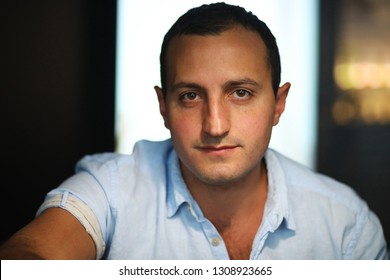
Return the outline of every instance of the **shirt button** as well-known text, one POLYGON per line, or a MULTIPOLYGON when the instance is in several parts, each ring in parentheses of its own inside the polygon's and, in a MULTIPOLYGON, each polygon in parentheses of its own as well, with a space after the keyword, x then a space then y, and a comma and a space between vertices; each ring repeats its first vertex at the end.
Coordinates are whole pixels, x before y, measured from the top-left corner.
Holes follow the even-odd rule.
POLYGON ((215 246, 219 246, 220 242, 220 239, 217 237, 213 237, 215 238, 212 238, 211 242, 212 246, 217 247, 215 246))

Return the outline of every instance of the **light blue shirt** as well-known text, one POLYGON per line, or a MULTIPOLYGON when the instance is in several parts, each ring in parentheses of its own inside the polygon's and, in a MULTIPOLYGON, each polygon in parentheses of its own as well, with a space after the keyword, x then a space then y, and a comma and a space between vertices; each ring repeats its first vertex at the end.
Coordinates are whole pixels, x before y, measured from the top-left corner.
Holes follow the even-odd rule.
MULTIPOLYGON (((171 140, 160 142, 141 141, 137 143, 132 155, 104 154, 84 157, 77 165, 76 174, 46 196, 48 201, 57 195, 63 196, 60 206, 73 213, 72 208, 67 206, 65 197, 72 196, 77 198, 91 210, 98 223, 98 230, 105 247, 101 248, 104 259, 229 259, 228 252, 222 238, 214 226, 204 215, 184 183, 180 170, 177 156, 172 146, 171 140)), ((315 173, 310 170, 272 150, 268 149, 265 155, 268 174, 268 194, 262 221, 253 242, 250 259, 380 259, 387 258, 386 245, 379 220, 369 209, 364 201, 359 198, 352 189, 328 177, 315 173)), ((51 206, 47 205, 40 208, 39 213, 51 206)), ((86 211, 81 207, 78 212, 86 211)), ((96 245, 102 247, 95 239, 96 245)), ((81 220, 80 215, 75 215, 81 220)))

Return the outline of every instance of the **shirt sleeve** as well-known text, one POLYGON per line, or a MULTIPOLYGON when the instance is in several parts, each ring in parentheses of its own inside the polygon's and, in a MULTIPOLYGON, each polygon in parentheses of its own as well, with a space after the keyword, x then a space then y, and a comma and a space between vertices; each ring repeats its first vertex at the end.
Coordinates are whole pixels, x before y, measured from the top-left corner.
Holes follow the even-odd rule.
POLYGON ((99 223, 96 217, 90 208, 81 200, 67 191, 62 194, 58 194, 48 198, 41 206, 37 211, 37 215, 41 214, 45 209, 56 207, 64 209, 71 213, 71 214, 77 218, 79 222, 83 225, 88 234, 90 235, 94 242, 96 250, 96 259, 101 259, 105 250, 105 243, 103 239, 99 223))
POLYGON ((94 240, 97 252, 97 258, 100 258, 107 253, 107 248, 109 248, 114 233, 115 221, 115 208, 112 204, 115 200, 112 196, 112 191, 113 179, 115 171, 115 165, 110 164, 110 155, 101 155, 99 156, 88 156, 79 161, 76 167, 76 173, 46 195, 45 202, 39 210, 37 214, 50 207, 60 207, 68 211, 76 217, 83 225, 94 240))
POLYGON ((376 215, 372 211, 368 210, 367 215, 365 215, 361 218, 360 222, 357 223, 357 227, 354 232, 354 235, 351 241, 351 247, 350 258, 353 259, 374 260, 375 259, 379 260, 388 259, 387 245, 384 236, 383 230, 380 222, 376 215))

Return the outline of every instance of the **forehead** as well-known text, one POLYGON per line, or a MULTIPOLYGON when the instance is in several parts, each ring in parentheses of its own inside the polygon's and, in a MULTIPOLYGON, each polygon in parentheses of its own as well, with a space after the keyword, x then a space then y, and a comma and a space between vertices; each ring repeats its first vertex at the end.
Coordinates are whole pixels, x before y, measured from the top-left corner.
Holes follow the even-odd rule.
POLYGON ((268 75, 270 71, 267 56, 267 49, 260 35, 243 27, 235 27, 216 35, 208 35, 204 36, 198 35, 183 35, 173 38, 168 47, 166 56, 167 68, 167 78, 168 86, 179 77, 191 75, 191 79, 198 76, 208 76, 220 73, 232 74, 235 72, 240 73, 244 76, 253 75, 263 76, 268 75))

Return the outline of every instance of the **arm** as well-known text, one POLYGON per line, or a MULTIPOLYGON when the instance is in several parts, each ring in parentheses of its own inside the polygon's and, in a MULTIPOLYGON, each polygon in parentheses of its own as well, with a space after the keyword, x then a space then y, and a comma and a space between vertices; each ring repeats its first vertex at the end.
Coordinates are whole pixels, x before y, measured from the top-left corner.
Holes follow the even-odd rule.
POLYGON ((373 259, 388 259, 387 249, 387 245, 384 236, 380 221, 377 217, 373 212, 369 211, 367 217, 362 221, 360 226, 358 226, 358 230, 355 230, 355 235, 350 242, 354 244, 352 248, 351 257, 347 258, 358 259, 364 259, 368 260, 373 259))
POLYGON ((0 248, 0 259, 95 259, 96 253, 94 242, 81 223, 71 214, 67 211, 60 208, 51 208, 46 210, 29 224, 16 233, 6 242, 0 248))

